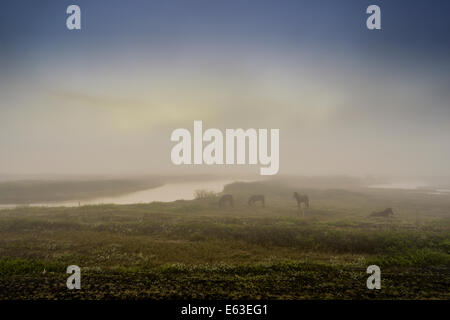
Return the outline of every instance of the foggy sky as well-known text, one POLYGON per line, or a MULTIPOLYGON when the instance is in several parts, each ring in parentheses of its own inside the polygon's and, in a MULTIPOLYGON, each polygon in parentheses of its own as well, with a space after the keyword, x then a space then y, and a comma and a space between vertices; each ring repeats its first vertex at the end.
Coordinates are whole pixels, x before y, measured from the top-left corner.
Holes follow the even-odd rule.
MULTIPOLYGON (((55 173, 68 174, 91 173, 140 173, 233 172, 241 168, 220 166, 178 167, 170 162, 170 133, 177 128, 192 128, 194 120, 203 120, 204 128, 280 128, 280 174, 323 174, 450 175, 450 50, 448 13, 450 9, 449 1, 304 1, 208 1, 204 0, 176 1, 3 1, 0 14, 0 173, 55 173), (382 31, 370 31, 365 28, 365 8, 371 4, 379 4, 382 11, 382 31), (71 4, 79 4, 82 12, 82 31, 68 31, 65 26, 65 8, 71 4)), ((257 165, 243 168, 245 172, 259 172, 257 165)))

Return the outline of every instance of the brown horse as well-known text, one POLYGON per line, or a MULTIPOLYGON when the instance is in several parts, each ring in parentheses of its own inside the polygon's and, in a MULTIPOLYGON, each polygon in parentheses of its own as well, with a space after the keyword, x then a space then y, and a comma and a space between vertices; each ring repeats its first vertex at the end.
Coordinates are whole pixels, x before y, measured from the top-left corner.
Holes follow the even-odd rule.
POLYGON ((265 196, 263 195, 251 195, 248 201, 248 205, 251 206, 256 202, 259 201, 262 203, 262 207, 265 207, 265 196))
POLYGON ((219 200, 219 207, 225 207, 227 203, 232 207, 233 207, 233 198, 231 194, 224 194, 219 200))
POLYGON ((371 217, 390 217, 394 215, 392 208, 386 208, 385 210, 381 211, 376 211, 372 212, 371 217))
POLYGON ((309 208, 309 199, 307 195, 301 195, 296 192, 294 192, 293 197, 296 199, 297 203, 299 209, 301 209, 301 204, 304 203, 305 207, 305 208, 309 208))

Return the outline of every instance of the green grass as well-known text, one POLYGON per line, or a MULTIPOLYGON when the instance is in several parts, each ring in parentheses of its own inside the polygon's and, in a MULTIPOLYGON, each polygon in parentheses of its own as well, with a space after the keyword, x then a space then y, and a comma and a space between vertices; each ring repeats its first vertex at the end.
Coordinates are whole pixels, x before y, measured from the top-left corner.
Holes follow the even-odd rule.
POLYGON ((399 191, 386 191, 362 189, 344 190, 309 189, 297 190, 310 194, 311 208, 304 217, 299 213, 291 196, 294 189, 291 185, 270 182, 227 185, 225 192, 235 194, 235 208, 218 208, 217 199, 207 199, 150 204, 85 206, 73 208, 43 208, 25 207, 0 211, 0 299, 91 299, 182 298, 353 299, 367 298, 386 299, 449 299, 450 271, 450 197, 435 197, 399 191), (65 268, 73 263, 82 267, 82 291, 70 293, 65 287, 65 268), (366 268, 371 264, 378 264, 382 271, 382 290, 374 292, 365 288, 366 268), (245 200, 249 193, 265 193, 267 200, 266 208, 247 206, 245 200), (391 219, 369 218, 370 211, 392 206, 396 215, 391 219))

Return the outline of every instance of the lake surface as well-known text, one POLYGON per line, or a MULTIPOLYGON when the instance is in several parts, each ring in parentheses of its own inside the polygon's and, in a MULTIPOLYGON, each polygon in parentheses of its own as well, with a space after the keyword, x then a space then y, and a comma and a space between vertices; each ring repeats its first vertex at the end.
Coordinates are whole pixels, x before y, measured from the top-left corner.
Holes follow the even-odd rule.
POLYGON ((396 183, 377 184, 371 185, 370 184, 369 188, 373 188, 392 189, 414 190, 421 188, 424 188, 429 186, 425 183, 421 182, 398 182, 396 183))
MULTIPOLYGON (((29 206, 50 206, 54 207, 59 206, 69 206, 67 207, 82 205, 115 204, 125 204, 148 203, 156 201, 165 202, 169 202, 177 200, 190 200, 194 199, 196 190, 203 190, 217 192, 223 191, 224 186, 235 181, 236 180, 218 180, 214 181, 196 181, 169 183, 159 187, 121 195, 109 197, 105 197, 85 200, 76 200, 53 202, 34 203, 29 206)), ((11 205, 0 205, 0 208, 13 208, 17 206, 13 204, 11 205)))
POLYGON ((450 195, 450 189, 442 188, 438 188, 423 182, 405 182, 401 183, 380 184, 370 185, 369 188, 393 189, 405 190, 417 192, 426 194, 435 195, 450 195))

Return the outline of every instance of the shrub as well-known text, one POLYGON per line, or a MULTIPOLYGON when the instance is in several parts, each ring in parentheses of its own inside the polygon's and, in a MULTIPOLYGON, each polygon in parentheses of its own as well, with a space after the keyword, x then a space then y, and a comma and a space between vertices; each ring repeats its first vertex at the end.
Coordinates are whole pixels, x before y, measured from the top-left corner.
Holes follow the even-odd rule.
POLYGON ((203 189, 201 190, 196 190, 194 194, 196 200, 203 199, 215 199, 217 196, 216 192, 204 190, 203 189))

